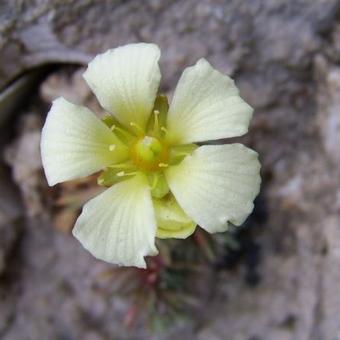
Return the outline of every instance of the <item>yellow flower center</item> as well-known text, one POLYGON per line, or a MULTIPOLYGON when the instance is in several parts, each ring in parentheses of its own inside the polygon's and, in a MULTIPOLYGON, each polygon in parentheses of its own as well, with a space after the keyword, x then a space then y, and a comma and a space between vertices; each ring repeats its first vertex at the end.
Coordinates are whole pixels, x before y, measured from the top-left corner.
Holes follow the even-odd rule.
POLYGON ((133 146, 131 150, 131 157, 134 163, 137 167, 143 171, 158 171, 168 166, 168 162, 169 154, 167 145, 163 142, 162 142, 157 138, 150 136, 145 136, 137 140, 137 141, 133 146))

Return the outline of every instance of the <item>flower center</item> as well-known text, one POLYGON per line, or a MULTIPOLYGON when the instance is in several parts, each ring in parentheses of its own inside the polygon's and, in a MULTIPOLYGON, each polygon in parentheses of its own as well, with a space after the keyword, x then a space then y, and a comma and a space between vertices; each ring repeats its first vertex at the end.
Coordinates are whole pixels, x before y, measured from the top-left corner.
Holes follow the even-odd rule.
POLYGON ((168 166, 168 147, 158 139, 154 137, 149 136, 145 136, 137 140, 137 141, 132 148, 131 155, 134 162, 139 169, 146 171, 157 171, 163 168, 168 166))

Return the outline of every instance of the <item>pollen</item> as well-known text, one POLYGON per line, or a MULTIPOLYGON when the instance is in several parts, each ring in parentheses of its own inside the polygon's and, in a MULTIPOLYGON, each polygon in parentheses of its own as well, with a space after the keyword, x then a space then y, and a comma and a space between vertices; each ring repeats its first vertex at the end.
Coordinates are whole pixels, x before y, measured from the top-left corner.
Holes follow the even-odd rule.
POLYGON ((116 147, 116 145, 115 144, 111 144, 110 146, 109 144, 109 151, 114 151, 116 147))

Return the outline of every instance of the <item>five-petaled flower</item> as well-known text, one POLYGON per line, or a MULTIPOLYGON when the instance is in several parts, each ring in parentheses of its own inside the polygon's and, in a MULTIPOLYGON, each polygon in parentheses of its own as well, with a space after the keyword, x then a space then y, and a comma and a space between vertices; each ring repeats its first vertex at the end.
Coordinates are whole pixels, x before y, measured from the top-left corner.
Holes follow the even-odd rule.
POLYGON ((260 183, 258 154, 240 144, 218 145, 198 145, 198 143, 243 135, 247 132, 253 109, 241 99, 232 79, 214 70, 204 58, 183 72, 169 106, 166 96, 157 94, 161 76, 158 64, 161 50, 154 44, 139 43, 119 47, 97 56, 90 62, 83 76, 102 106, 109 114, 101 120, 87 108, 75 105, 60 97, 54 101, 42 132, 41 149, 43 165, 49 185, 86 176, 101 171, 98 180, 98 184, 109 188, 86 204, 73 230, 74 236, 97 258, 120 265, 146 267, 144 256, 157 254, 154 238, 185 238, 193 233, 197 224, 211 233, 226 231, 229 225, 241 225, 253 209, 253 201, 259 191, 260 183))

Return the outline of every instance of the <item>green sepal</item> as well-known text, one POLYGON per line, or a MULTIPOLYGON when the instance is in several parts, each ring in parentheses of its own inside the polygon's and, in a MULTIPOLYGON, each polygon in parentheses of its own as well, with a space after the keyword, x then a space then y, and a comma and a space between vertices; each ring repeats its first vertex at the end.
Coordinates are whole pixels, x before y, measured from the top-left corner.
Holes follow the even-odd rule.
POLYGON ((109 114, 105 115, 102 119, 103 123, 110 128, 114 125, 117 125, 118 123, 118 121, 111 115, 107 115, 109 114))
POLYGON ((147 135, 149 135, 157 137, 161 137, 163 136, 165 132, 161 130, 161 127, 166 127, 166 120, 169 107, 167 96, 163 94, 159 94, 156 98, 154 104, 154 106, 152 110, 152 113, 148 122, 146 132, 147 130, 147 135), (155 124, 155 116, 154 112, 155 110, 159 111, 158 118, 158 126, 159 126, 158 130, 154 130, 155 124))
POLYGON ((157 224, 157 229, 156 236, 159 238, 186 238, 194 232, 196 227, 196 223, 190 219, 179 205, 172 194, 169 194, 161 199, 155 199, 153 200, 157 224))
POLYGON ((160 94, 156 97, 153 110, 158 110, 159 112, 159 120, 160 126, 165 126, 166 124, 166 117, 168 112, 169 106, 168 100, 166 95, 162 94, 160 94))
POLYGON ((173 146, 169 148, 169 164, 172 165, 176 165, 180 163, 185 157, 193 153, 198 147, 196 144, 187 144, 183 145, 179 145, 173 146))
POLYGON ((124 180, 128 178, 125 176, 119 176, 117 175, 118 173, 124 171, 120 168, 106 168, 100 175, 97 179, 97 183, 98 185, 108 187, 113 185, 124 180))
POLYGON ((121 141, 126 145, 129 146, 135 142, 136 138, 135 136, 134 136, 120 123, 118 121, 114 116, 110 115, 105 115, 102 119, 103 123, 111 129, 112 131, 117 137, 121 141), (117 129, 114 129, 113 126, 117 127, 117 129))
POLYGON ((148 178, 151 188, 151 193, 152 197, 160 199, 162 198, 169 193, 170 190, 167 182, 163 173, 161 172, 152 172, 148 174, 148 178))

